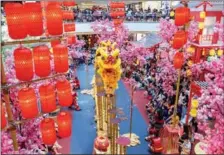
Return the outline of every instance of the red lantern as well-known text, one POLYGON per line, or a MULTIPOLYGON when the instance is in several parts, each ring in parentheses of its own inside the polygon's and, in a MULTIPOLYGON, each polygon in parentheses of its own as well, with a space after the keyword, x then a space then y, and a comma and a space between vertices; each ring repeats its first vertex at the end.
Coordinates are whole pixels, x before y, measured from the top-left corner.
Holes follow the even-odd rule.
POLYGON ((45 77, 49 75, 51 70, 50 65, 50 52, 48 47, 44 45, 40 46, 38 46, 33 49, 33 54, 35 67, 35 71, 36 75, 40 76, 41 77, 45 77))
POLYGON ((70 113, 68 112, 60 112, 57 117, 58 131, 59 136, 63 138, 65 137, 69 137, 71 135, 72 125, 72 117, 70 113))
POLYGON ((181 26, 189 22, 190 16, 190 9, 186 7, 179 7, 175 9, 175 25, 177 26, 181 26))
POLYGON ((113 21, 115 26, 122 25, 120 24, 124 21, 121 19, 114 19, 113 21))
POLYGON ((39 87, 39 91, 41 104, 41 108, 43 113, 49 113, 54 111, 55 109, 56 111, 56 101, 55 90, 53 86, 49 84, 47 85, 42 85, 39 87))
POLYGON ((117 14, 117 16, 121 17, 125 16, 125 12, 123 11, 118 11, 117 14))
POLYGON ((52 4, 48 4, 46 8, 46 20, 48 33, 51 35, 61 35, 63 32, 63 16, 62 11, 60 7, 60 5, 52 4))
POLYGON ((63 13, 63 19, 68 20, 74 20, 74 15, 73 11, 68 11, 64 10, 63 13))
POLYGON ((173 44, 173 48, 175 49, 179 49, 179 48, 183 47, 184 43, 185 45, 187 41, 187 33, 184 31, 179 31, 174 34, 173 44))
POLYGON ((6 20, 7 20, 8 30, 9 36, 13 39, 22 39, 26 38, 27 34, 27 26, 25 24, 25 20, 26 14, 23 5, 19 3, 6 3, 5 6, 6 20))
POLYGON ((173 64, 176 70, 177 69, 181 69, 182 66, 184 62, 184 57, 182 52, 177 52, 174 57, 173 64))
POLYGON ((125 3, 121 2, 113 2, 111 3, 110 4, 110 8, 114 8, 112 9, 117 8, 125 8, 125 3))
POLYGON ((63 73, 68 71, 68 66, 69 68, 68 61, 68 50, 66 46, 61 44, 59 44, 53 47, 54 63, 55 71, 59 73, 63 73))
POLYGON ((27 27, 28 34, 31 36, 39 36, 43 34, 43 19, 41 5, 40 3, 26 3, 25 2, 24 7, 26 13, 25 24, 27 27))
POLYGON ((3 105, 1 105, 1 129, 5 128, 7 124, 6 115, 5 117, 6 112, 5 114, 5 109, 3 105))
POLYGON ((43 8, 47 7, 48 4, 61 5, 62 5, 62 2, 58 1, 40 1, 41 5, 43 8))
POLYGON ((69 23, 71 24, 64 24, 64 31, 67 32, 75 31, 75 24, 73 23, 69 23))
POLYGON ((43 143, 47 145, 54 145, 54 142, 55 144, 57 138, 56 135, 55 124, 53 119, 51 118, 46 118, 42 120, 40 126, 40 127, 42 138, 43 143))
POLYGON ((76 5, 75 1, 71 0, 66 0, 68 1, 63 1, 63 5, 68 7, 71 6, 75 6, 76 5))
POLYGON ((76 37, 74 36, 69 36, 71 37, 67 37, 67 43, 71 45, 71 44, 75 44, 76 42, 76 37))
POLYGON ((72 94, 71 91, 71 87, 69 81, 65 80, 61 81, 57 81, 56 88, 57 88, 57 92, 59 103, 62 106, 70 106, 72 104, 73 100, 72 94))
POLYGON ((107 137, 105 137, 99 136, 101 137, 97 137, 94 142, 94 146, 97 150, 105 152, 107 152, 107 150, 109 146, 109 141, 107 137))
POLYGON ((115 12, 111 12, 110 14, 111 18, 116 18, 117 17, 117 13, 115 12))
POLYGON ((59 40, 51 40, 51 47, 52 47, 61 43, 61 41, 59 40))
POLYGON ((23 47, 18 47, 20 48, 15 49, 14 54, 15 68, 17 80, 18 79, 22 81, 27 81, 32 80, 33 76, 33 66, 32 55, 31 51, 27 48, 23 47))
POLYGON ((23 118, 27 119, 34 118, 38 115, 38 111, 37 100, 34 89, 32 88, 25 88, 21 89, 18 93, 18 96, 19 104, 23 118))

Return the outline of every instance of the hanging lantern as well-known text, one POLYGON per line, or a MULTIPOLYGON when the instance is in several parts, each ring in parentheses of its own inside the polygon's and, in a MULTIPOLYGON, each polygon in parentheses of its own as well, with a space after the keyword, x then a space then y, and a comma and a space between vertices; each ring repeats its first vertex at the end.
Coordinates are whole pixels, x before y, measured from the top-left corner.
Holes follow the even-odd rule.
POLYGON ((190 18, 190 9, 186 7, 179 7, 175 9, 175 25, 178 26, 182 26, 187 23, 189 22, 190 18))
POLYGON ((211 56, 215 56, 215 54, 216 54, 214 49, 211 49, 209 52, 210 57, 211 56))
POLYGON ((41 85, 39 88, 40 99, 41 105, 41 109, 43 113, 48 113, 52 112, 56 110, 56 101, 55 90, 53 86, 49 84, 47 85, 41 85))
POLYGON ((217 54, 220 58, 223 54, 223 50, 219 49, 217 52, 217 54))
POLYGON ((18 47, 20 48, 15 49, 14 54, 15 68, 17 80, 18 79, 22 81, 27 81, 32 80, 33 76, 33 66, 32 55, 31 51, 27 48, 23 47, 18 47))
POLYGON ((99 136, 101 137, 97 137, 94 142, 94 147, 98 150, 102 152, 107 152, 109 145, 109 139, 106 137, 99 136))
POLYGON ((110 14, 111 18, 116 18, 117 16, 117 12, 111 12, 110 14))
POLYGON ((48 4, 46 8, 46 20, 48 33, 51 35, 61 35, 63 32, 63 16, 62 11, 60 7, 60 5, 52 4, 48 4))
POLYGON ((68 50, 66 46, 61 44, 59 44, 53 47, 53 49, 54 63, 55 71, 59 73, 63 73, 68 71, 68 66, 69 68, 68 61, 68 50))
POLYGON ((178 49, 182 47, 183 47, 184 43, 185 45, 187 41, 187 35, 185 31, 179 31, 174 34, 173 44, 172 45, 174 49, 178 49))
POLYGON ((198 28, 201 29, 205 28, 204 27, 204 22, 199 22, 198 28))
POLYGON ((125 8, 125 3, 121 2, 111 2, 110 4, 110 8, 114 8, 112 9, 119 8, 125 8))
POLYGON ((25 24, 27 27, 28 34, 31 36, 39 36, 43 34, 43 18, 42 13, 41 4, 36 2, 37 3, 26 3, 24 4, 24 8, 26 13, 25 24))
POLYGON ((117 11, 117 16, 121 17, 125 16, 125 12, 123 11, 117 11))
POLYGON ((75 24, 73 23, 69 23, 71 24, 64 24, 64 31, 67 32, 75 31, 75 24))
POLYGON ((172 11, 170 13, 170 17, 174 17, 175 13, 176 12, 172 11))
POLYGON ((71 37, 67 37, 67 42, 69 45, 77 43, 76 42, 76 37, 74 36, 69 36, 71 37))
POLYGON ((192 108, 198 108, 198 104, 199 104, 197 99, 192 99, 192 100, 191 104, 192 108))
POLYGON ((113 22, 115 26, 118 26, 122 24, 123 20, 121 19, 114 19, 113 22))
POLYGON ((40 45, 42 46, 38 46, 33 49, 33 55, 34 59, 35 71, 36 75, 38 75, 40 77, 45 77, 49 75, 51 70, 50 63, 50 52, 48 47, 44 45, 40 45))
POLYGON ((7 124, 7 120, 5 115, 6 115, 4 106, 2 104, 1 107, 1 129, 5 128, 7 124))
POLYGON ((26 15, 24 8, 22 4, 18 3, 6 3, 4 8, 6 15, 6 19, 8 27, 8 32, 9 36, 13 39, 22 39, 26 38, 27 34, 27 26, 25 24, 25 13, 26 15))
POLYGON ((206 16, 206 12, 205 11, 201 11, 200 14, 200 18, 204 19, 206 16))
POLYGON ((22 117, 23 115, 23 118, 27 119, 34 118, 38 115, 38 111, 37 100, 34 89, 32 88, 22 88, 18 93, 19 106, 20 106, 22 117))
POLYGON ((63 1, 63 5, 68 7, 73 6, 77 5, 76 4, 74 0, 66 0, 68 1, 63 1))
POLYGON ((56 88, 57 88, 57 92, 59 103, 62 106, 69 106, 73 103, 73 99, 71 91, 71 86, 69 82, 70 81, 64 80, 62 81, 57 81, 56 88))
POLYGON ((51 40, 51 47, 52 47, 61 43, 61 41, 59 40, 51 40))
POLYGON ((195 118, 197 115, 197 109, 194 109, 194 108, 190 110, 190 114, 192 118, 193 116, 195 118))
POLYGON ((58 131, 58 135, 63 138, 65 137, 69 137, 71 135, 72 125, 72 117, 70 113, 68 112, 60 112, 57 117, 58 131))
POLYGON ((173 64, 176 70, 177 69, 181 69, 182 65, 183 65, 184 61, 183 53, 181 52, 177 52, 174 57, 173 64))
POLYGON ((63 19, 66 20, 74 20, 74 15, 73 11, 69 11, 65 10, 63 12, 63 19))
POLYGON ((40 126, 41 133, 42 137, 42 140, 45 145, 54 145, 54 143, 55 143, 57 139, 56 135, 55 124, 54 120, 51 118, 46 118, 42 120, 40 126))

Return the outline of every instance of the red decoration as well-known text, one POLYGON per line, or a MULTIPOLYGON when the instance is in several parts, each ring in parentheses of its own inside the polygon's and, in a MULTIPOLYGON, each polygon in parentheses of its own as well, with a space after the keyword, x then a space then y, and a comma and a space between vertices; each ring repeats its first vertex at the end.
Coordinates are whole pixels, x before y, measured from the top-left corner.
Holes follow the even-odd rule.
POLYGON ((8 27, 8 31, 9 35, 12 39, 22 39, 26 38, 27 34, 27 28, 25 24, 25 11, 23 5, 19 3, 6 3, 5 6, 4 11, 5 9, 7 23, 8 27))
POLYGON ((69 6, 67 7, 71 6, 75 6, 76 4, 74 0, 66 0, 68 1, 63 1, 63 5, 65 6, 69 6))
POLYGON ((109 146, 109 141, 107 137, 105 137, 99 136, 101 137, 97 137, 94 142, 94 146, 97 150, 101 151, 106 152, 109 146))
POLYGON ((51 40, 51 47, 52 47, 61 43, 61 41, 59 40, 51 40))
POLYGON ((46 8, 46 20, 48 33, 51 35, 61 35, 63 32, 63 16, 62 11, 60 7, 60 5, 52 4, 48 4, 46 8))
POLYGON ((73 11, 69 11, 65 10, 63 12, 63 19, 68 20, 74 20, 74 15, 73 11))
POLYGON ((53 119, 51 118, 46 118, 42 120, 40 126, 40 127, 42 138, 43 143, 47 145, 54 145, 54 142, 55 144, 57 138, 56 135, 55 125, 53 124, 55 124, 53 119))
POLYGON ((3 105, 1 105, 1 129, 5 128, 7 124, 6 115, 5 117, 6 112, 5 114, 5 109, 3 105))
POLYGON ((113 22, 115 26, 121 25, 123 23, 123 19, 114 19, 113 22))
POLYGON ((61 81, 57 81, 56 88, 57 88, 57 92, 59 103, 62 106, 70 106, 72 104, 73 100, 72 94, 71 91, 71 87, 69 81, 65 80, 61 81))
POLYGON ((32 80, 33 76, 33 66, 32 55, 31 51, 27 48, 23 47, 18 47, 20 48, 15 49, 14 54, 15 68, 17 80, 18 79, 22 81, 27 81, 32 80))
POLYGON ((36 75, 40 76, 41 77, 45 77, 49 75, 51 70, 50 65, 50 52, 48 47, 44 45, 40 46, 38 46, 33 49, 33 54, 35 67, 35 71, 36 75))
POLYGON ((21 89, 18 93, 18 96, 19 104, 23 118, 27 119, 34 118, 38 115, 38 111, 37 100, 34 89, 32 88, 25 88, 21 89))
POLYGON ((58 131, 58 135, 63 138, 65 137, 69 137, 71 135, 72 125, 72 117, 70 113, 68 112, 60 112, 57 117, 58 131))
POLYGON ((191 89, 192 93, 196 94, 197 96, 201 96, 201 90, 200 86, 193 82, 191 84, 191 89))
POLYGON ((64 24, 64 31, 67 32, 75 31, 75 24, 73 23, 69 23, 71 24, 64 24))
POLYGON ((177 52, 174 57, 173 64, 176 70, 177 69, 181 69, 182 66, 184 62, 184 57, 182 52, 177 52))
POLYGON ((177 26, 181 26, 189 22, 190 18, 190 9, 186 7, 179 7, 175 9, 175 25, 177 26))
POLYGON ((125 8, 125 3, 121 2, 113 2, 111 3, 110 4, 110 8, 114 8, 112 9, 117 8, 125 8))
POLYGON ((66 46, 61 44, 59 44, 53 47, 54 63, 55 71, 59 73, 63 73, 68 71, 68 66, 69 68, 68 61, 68 50, 66 46))
POLYGON ((56 111, 56 101, 55 90, 53 86, 49 84, 47 85, 42 85, 39 87, 39 91, 41 104, 41 108, 43 113, 49 113, 54 111, 55 109, 56 111))
POLYGON ((31 36, 39 36, 43 34, 43 19, 41 5, 40 3, 26 3, 25 2, 24 7, 26 14, 25 23, 24 23, 27 27, 28 34, 31 36))
POLYGON ((175 49, 179 49, 179 48, 183 47, 184 43, 185 45, 187 41, 187 33, 184 31, 179 31, 174 34, 173 44, 173 48, 175 49))
POLYGON ((67 37, 67 43, 71 45, 71 44, 75 44, 76 42, 76 37, 74 36, 69 36, 71 37, 67 37))

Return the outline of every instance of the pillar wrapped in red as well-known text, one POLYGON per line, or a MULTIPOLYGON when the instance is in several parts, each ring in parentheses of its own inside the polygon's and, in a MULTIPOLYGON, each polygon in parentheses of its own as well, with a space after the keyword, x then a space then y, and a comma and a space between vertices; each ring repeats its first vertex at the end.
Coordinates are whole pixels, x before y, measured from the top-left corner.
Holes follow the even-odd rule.
POLYGON ((16 49, 15 48, 14 54, 15 68, 17 80, 18 79, 22 81, 27 81, 32 80, 33 76, 33 65, 32 54, 30 50, 30 49, 24 47, 20 47, 16 49))
POLYGON ((51 35, 61 35, 63 32, 63 15, 60 5, 54 4, 48 4, 46 8, 46 20, 48 33, 51 35))
POLYGON ((57 81, 56 88, 57 88, 57 92, 59 103, 62 106, 70 106, 72 104, 73 100, 72 94, 71 91, 71 86, 69 82, 70 81, 64 80, 60 81, 57 81))
POLYGON ((68 49, 65 45, 59 44, 53 47, 54 65, 55 71, 59 73, 63 73, 68 71, 68 66, 69 68, 68 61, 68 49))
POLYGON ((67 37, 67 42, 69 45, 77 43, 76 42, 76 37, 74 36, 71 36, 67 37))
POLYGON ((117 8, 125 8, 125 3, 121 2, 111 2, 110 4, 110 8, 114 8, 112 9, 117 8))
POLYGON ((75 31, 75 24, 74 23, 70 23, 68 24, 64 24, 64 31, 67 32, 75 31))
POLYGON ((26 13, 25 24, 27 27, 27 31, 30 36, 41 36, 43 33, 43 18, 42 13, 41 4, 36 2, 37 3, 26 3, 24 4, 24 8, 26 13))
POLYGON ((33 55, 34 59, 35 71, 36 75, 38 75, 40 77, 45 77, 49 75, 51 70, 50 63, 50 52, 48 47, 44 45, 40 45, 42 46, 38 46, 33 49, 33 55))
POLYGON ((42 140, 45 145, 54 145, 54 143, 55 143, 57 139, 56 135, 55 124, 54 120, 51 118, 46 118, 42 120, 40 126, 41 133, 42 137, 42 140))
POLYGON ((8 27, 8 31, 9 35, 12 39, 22 39, 26 38, 27 34, 27 26, 25 24, 25 11, 23 5, 19 3, 6 3, 4 8, 6 15, 6 19, 8 27))
POLYGON ((63 5, 68 7, 73 6, 77 5, 76 4, 74 0, 65 0, 64 2, 63 0, 63 5))
POLYGON ((63 19, 66 20, 74 20, 74 13, 75 12, 71 11, 64 10, 63 13, 63 19))
POLYGON ((174 64, 175 69, 181 69, 182 66, 184 62, 184 57, 182 52, 177 52, 174 57, 173 62, 173 66, 174 64))
POLYGON ((175 33, 174 36, 173 43, 172 47, 175 49, 179 49, 179 48, 183 47, 184 43, 185 45, 187 41, 187 33, 184 31, 179 31, 175 33))
POLYGON ((3 105, 1 105, 1 129, 5 128, 7 124, 7 122, 5 114, 6 114, 5 109, 3 105))
POLYGON ((19 104, 21 111, 22 117, 26 119, 35 118, 38 114, 38 109, 37 100, 34 89, 32 88, 22 88, 18 93, 18 98, 19 104))
POLYGON ((61 41, 56 39, 57 40, 51 40, 51 47, 52 47, 61 43, 61 41))
POLYGON ((39 88, 40 99, 41 105, 41 109, 43 113, 49 113, 54 111, 55 109, 56 111, 56 98, 55 91, 54 87, 50 84, 46 85, 41 85, 39 88))
POLYGON ((70 113, 68 112, 60 112, 57 117, 58 131, 59 136, 64 138, 65 137, 69 137, 71 135, 72 125, 72 117, 70 113))
POLYGON ((186 7, 179 7, 175 9, 175 25, 177 26, 181 26, 189 22, 190 18, 190 9, 186 7))

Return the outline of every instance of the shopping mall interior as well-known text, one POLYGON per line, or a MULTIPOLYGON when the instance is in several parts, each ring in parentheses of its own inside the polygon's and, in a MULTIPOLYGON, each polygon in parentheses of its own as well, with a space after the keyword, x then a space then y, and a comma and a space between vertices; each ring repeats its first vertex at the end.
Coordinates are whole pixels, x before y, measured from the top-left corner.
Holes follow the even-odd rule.
POLYGON ((1 0, 1 154, 224 154, 224 54, 224 34, 224 1, 220 0, 125 0, 51 0, 17 1, 1 0))

